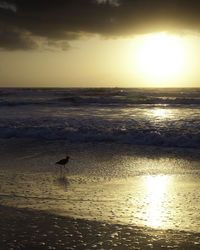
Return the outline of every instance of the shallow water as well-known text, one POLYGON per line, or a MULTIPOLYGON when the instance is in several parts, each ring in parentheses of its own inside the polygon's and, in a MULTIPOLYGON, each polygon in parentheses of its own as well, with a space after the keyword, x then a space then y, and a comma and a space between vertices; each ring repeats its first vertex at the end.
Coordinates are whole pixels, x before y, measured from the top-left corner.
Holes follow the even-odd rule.
POLYGON ((200 211, 199 198, 200 200, 199 183, 200 179, 195 176, 170 176, 164 175, 150 176, 142 176, 126 179, 128 180, 119 180, 101 181, 95 182, 82 177, 69 177, 65 180, 61 180, 54 178, 50 175, 44 176, 21 174, 20 178, 19 185, 13 185, 8 178, 4 184, 6 178, 1 173, 1 204, 6 205, 11 205, 15 207, 21 207, 45 210, 49 210, 58 214, 70 216, 77 218, 83 218, 100 221, 109 221, 113 223, 131 224, 161 229, 174 229, 200 232, 200 226, 199 215, 200 211))
POLYGON ((125 145, 105 144, 69 144, 65 142, 23 141, 12 140, 6 141, 1 149, 2 155, 0 173, 0 203, 6 205, 45 210, 58 214, 100 221, 108 221, 114 223, 137 225, 161 229, 173 229, 200 232, 200 222, 199 218, 200 210, 200 170, 198 150, 166 148, 162 149, 153 147, 138 147, 125 145), (53 164, 67 153, 71 156, 69 164, 69 171, 62 176, 53 164))

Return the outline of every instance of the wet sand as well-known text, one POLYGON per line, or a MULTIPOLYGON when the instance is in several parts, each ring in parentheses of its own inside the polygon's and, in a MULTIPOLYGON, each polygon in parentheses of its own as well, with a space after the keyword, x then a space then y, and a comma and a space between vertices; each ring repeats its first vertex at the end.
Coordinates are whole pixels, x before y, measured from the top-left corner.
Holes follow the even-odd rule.
POLYGON ((169 230, 157 230, 146 227, 138 227, 131 225, 126 225, 102 223, 100 222, 59 216, 44 212, 32 210, 0 206, 0 234, 1 236, 0 241, 1 249, 24 249, 29 250, 33 249, 37 250, 42 249, 200 249, 200 234, 181 231, 169 230))
POLYGON ((199 165, 200 159, 198 150, 148 147, 119 146, 115 144, 86 144, 69 144, 62 141, 57 142, 26 140, 12 140, 6 141, 2 140, 0 150, 1 155, 0 166, 0 241, 1 249, 120 249, 200 249, 200 224, 199 219, 200 207, 199 203, 200 197, 200 169, 199 165), (66 178, 61 179, 55 167, 55 162, 66 155, 66 151, 70 155, 69 170, 66 174, 66 178))

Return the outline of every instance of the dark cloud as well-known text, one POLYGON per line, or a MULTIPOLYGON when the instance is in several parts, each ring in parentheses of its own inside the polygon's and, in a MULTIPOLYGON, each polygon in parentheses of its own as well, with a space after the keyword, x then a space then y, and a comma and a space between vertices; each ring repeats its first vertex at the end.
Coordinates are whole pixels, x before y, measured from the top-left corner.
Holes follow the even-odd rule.
POLYGON ((167 30, 171 31, 187 29, 199 31, 200 25, 200 1, 198 0, 121 0, 8 0, 0 1, 0 47, 4 49, 34 49, 43 41, 51 45, 62 44, 62 47, 68 48, 68 42, 72 40, 77 39, 84 34, 99 34, 105 36, 113 36, 118 37, 128 35, 141 34, 141 33, 167 30))
POLYGON ((0 4, 0 8, 10 10, 16 12, 17 10, 16 6, 14 4, 6 2, 2 2, 1 0, 0 4))

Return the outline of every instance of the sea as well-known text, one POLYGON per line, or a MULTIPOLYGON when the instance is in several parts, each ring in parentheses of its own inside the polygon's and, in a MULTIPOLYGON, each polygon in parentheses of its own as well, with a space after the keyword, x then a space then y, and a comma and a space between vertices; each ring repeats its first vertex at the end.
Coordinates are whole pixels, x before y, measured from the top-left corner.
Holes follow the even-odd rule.
POLYGON ((163 230, 174 230, 200 233, 200 153, 200 89, 195 88, 71 88, 0 88, 0 205, 49 211, 56 214, 89 220, 140 226, 146 230, 150 227, 163 230), (56 162, 64 157, 71 156, 65 169, 61 172, 56 162))
POLYGON ((54 140, 66 140, 72 142, 107 142, 121 144, 144 145, 150 145, 163 147, 194 148, 200 148, 200 89, 194 88, 176 89, 178 88, 150 88, 148 89, 136 88, 36 88, 0 88, 0 138, 32 138, 54 140))

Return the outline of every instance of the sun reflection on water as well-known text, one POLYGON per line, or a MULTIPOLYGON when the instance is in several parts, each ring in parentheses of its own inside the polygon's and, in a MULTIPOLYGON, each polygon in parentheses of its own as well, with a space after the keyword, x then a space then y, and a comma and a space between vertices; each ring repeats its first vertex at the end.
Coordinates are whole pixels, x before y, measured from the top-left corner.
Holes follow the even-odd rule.
POLYGON ((160 176, 147 176, 146 179, 146 204, 147 204, 145 213, 144 214, 145 220, 148 226, 150 226, 156 228, 163 226, 165 223, 165 219, 167 212, 165 208, 165 192, 166 192, 169 185, 169 183, 170 179, 166 176, 158 175, 160 176))
POLYGON ((170 109, 156 108, 158 109, 153 109, 148 115, 154 118, 163 120, 164 119, 168 118, 172 115, 172 111, 170 109))

